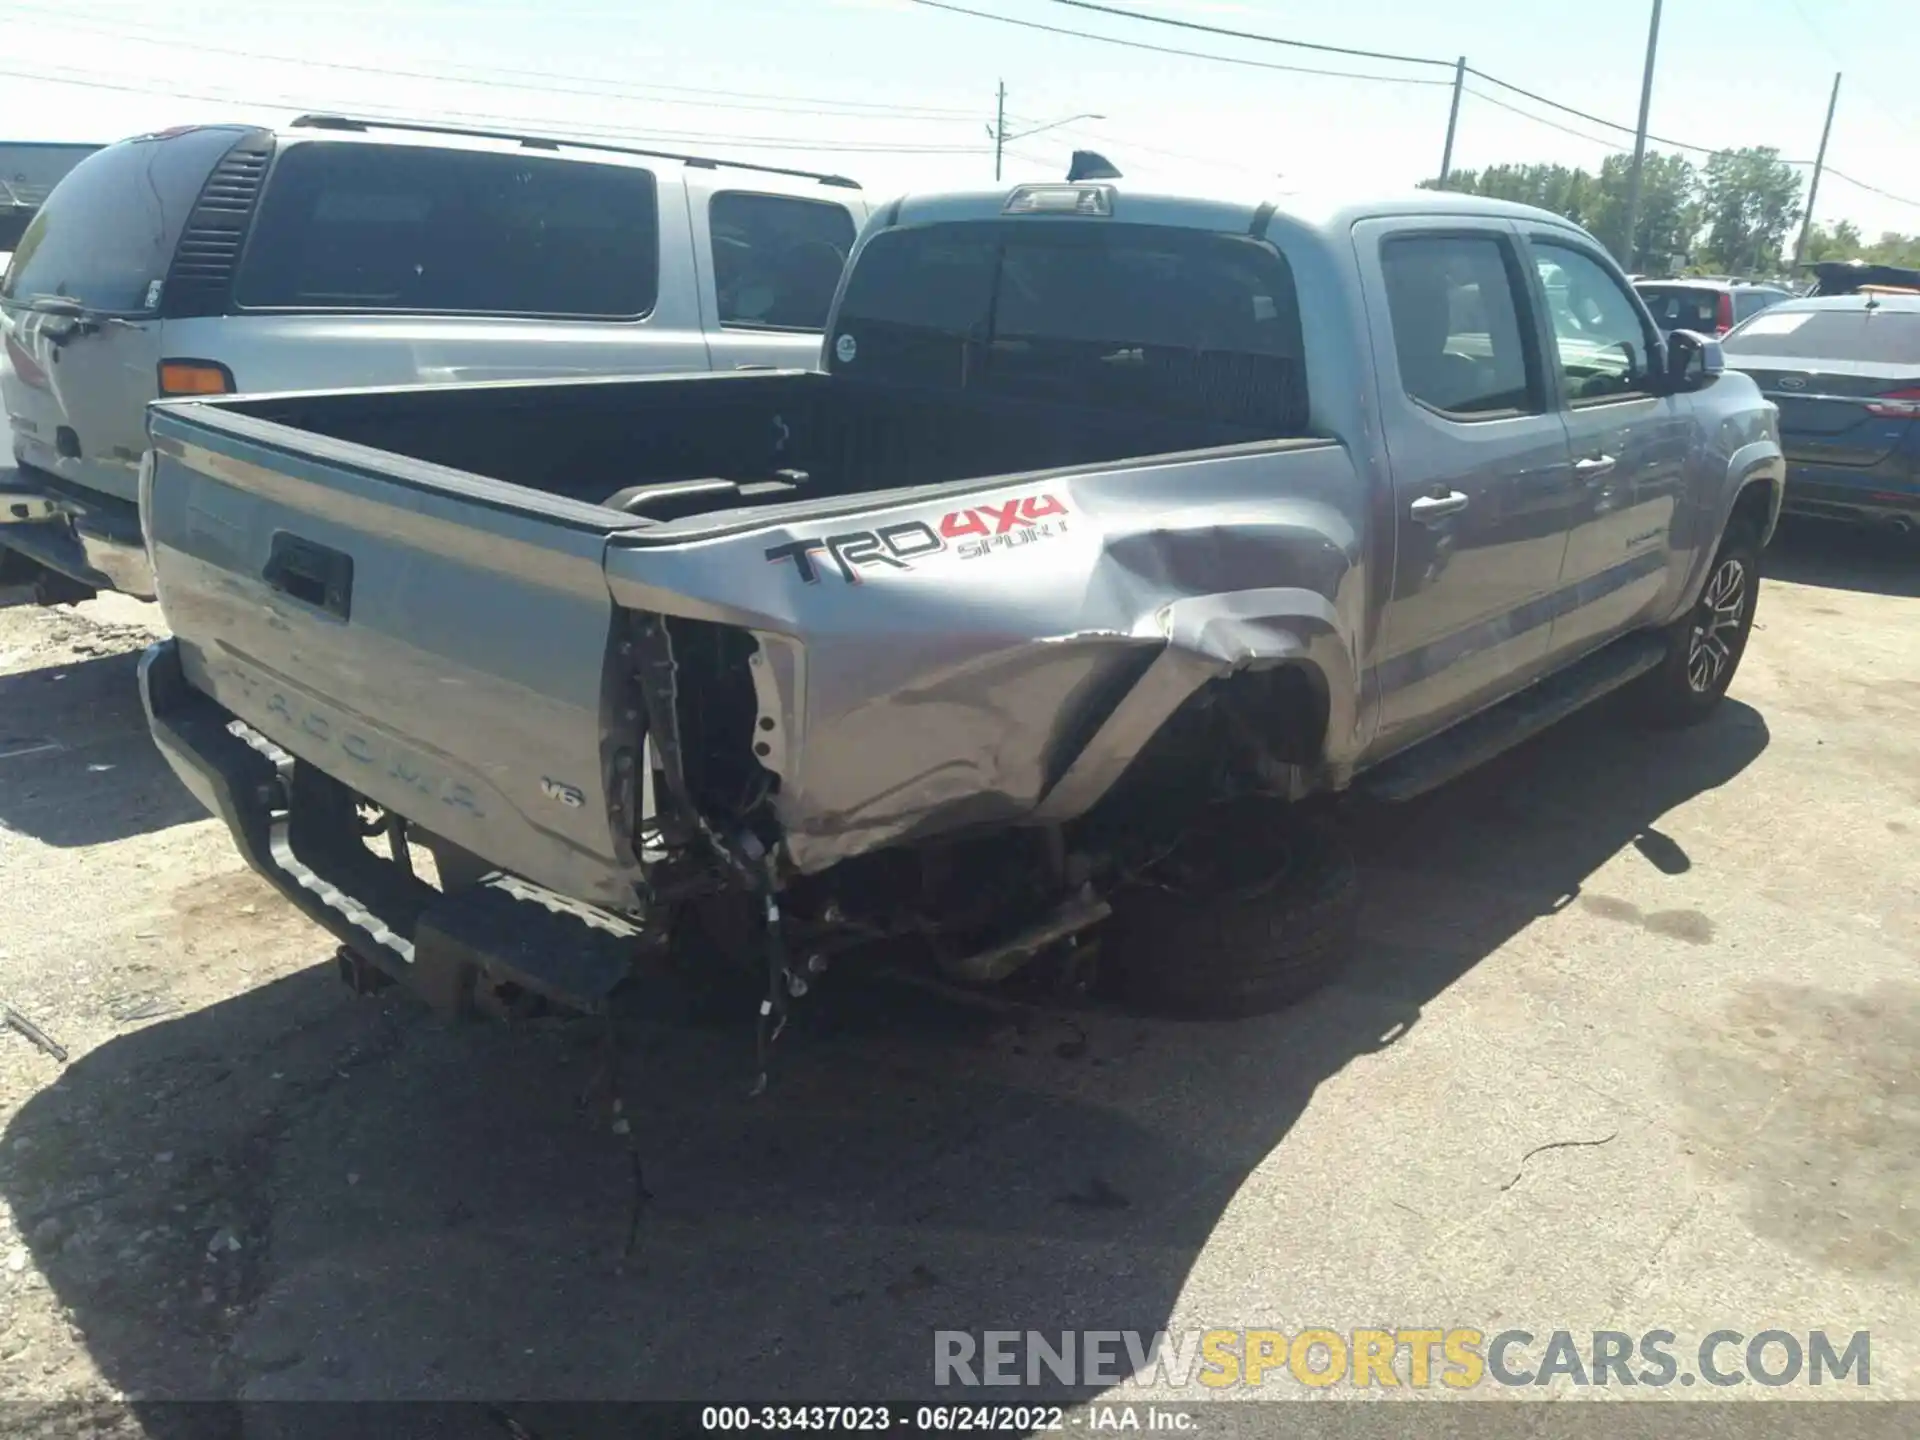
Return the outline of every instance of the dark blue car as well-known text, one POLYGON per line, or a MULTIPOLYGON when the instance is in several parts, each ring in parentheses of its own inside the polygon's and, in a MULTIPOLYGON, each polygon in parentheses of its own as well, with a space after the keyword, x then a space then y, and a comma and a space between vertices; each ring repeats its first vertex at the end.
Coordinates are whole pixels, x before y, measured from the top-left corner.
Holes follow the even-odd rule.
POLYGON ((1789 466, 1784 509, 1790 512, 1883 524, 1908 531, 1920 526, 1920 293, 1869 292, 1793 300, 1769 309, 1736 328, 1723 340, 1728 366, 1747 372, 1779 408, 1781 441, 1789 466))

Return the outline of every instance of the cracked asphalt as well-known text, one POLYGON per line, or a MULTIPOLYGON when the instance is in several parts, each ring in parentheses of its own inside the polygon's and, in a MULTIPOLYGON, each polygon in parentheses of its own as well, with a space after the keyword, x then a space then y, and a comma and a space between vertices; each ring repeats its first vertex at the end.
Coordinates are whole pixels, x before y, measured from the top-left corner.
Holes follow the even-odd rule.
POLYGON ((332 944, 240 866, 222 830, 194 810, 147 741, 132 672, 158 611, 114 598, 71 609, 0 608, 0 993, 72 1052, 65 1066, 0 1029, 0 1398, 862 1398, 929 1395, 934 1329, 1450 1327, 1552 1330, 1872 1332, 1872 1389, 1743 1386, 1738 1398, 1920 1397, 1920 548, 1796 527, 1777 546, 1735 698, 1703 729, 1652 736, 1596 711, 1412 806, 1351 816, 1368 894, 1359 962, 1335 987, 1283 1016, 1229 1025, 1173 1025, 1102 1012, 1019 1018, 879 989, 828 988, 813 1022, 784 1039, 771 1093, 750 1100, 750 1028, 651 1020, 638 1025, 622 1088, 651 1194, 631 1257, 620 1255, 633 1188, 621 1145, 574 1104, 595 1060, 596 1034, 576 1025, 446 1028, 397 995, 352 998, 332 976, 332 944))

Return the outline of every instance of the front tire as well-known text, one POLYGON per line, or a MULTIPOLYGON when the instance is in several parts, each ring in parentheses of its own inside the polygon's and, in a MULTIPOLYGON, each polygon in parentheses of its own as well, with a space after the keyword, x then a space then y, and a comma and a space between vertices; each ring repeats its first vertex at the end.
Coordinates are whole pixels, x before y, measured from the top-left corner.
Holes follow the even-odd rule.
POLYGON ((1669 728, 1703 722, 1719 706, 1735 676, 1752 629, 1760 582, 1760 541, 1748 525, 1735 525, 1724 536, 1696 605, 1667 631, 1668 655, 1661 665, 1642 678, 1636 691, 1641 713, 1649 723, 1669 728))

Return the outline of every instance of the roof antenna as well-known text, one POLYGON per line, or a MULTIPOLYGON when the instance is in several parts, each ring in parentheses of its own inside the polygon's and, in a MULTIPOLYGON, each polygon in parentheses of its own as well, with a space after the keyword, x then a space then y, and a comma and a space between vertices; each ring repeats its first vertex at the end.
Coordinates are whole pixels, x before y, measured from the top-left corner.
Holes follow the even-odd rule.
POLYGON ((1070 169, 1066 178, 1070 182, 1093 180, 1108 180, 1121 178, 1121 172, 1103 156, 1090 150, 1074 150, 1072 154, 1070 169))

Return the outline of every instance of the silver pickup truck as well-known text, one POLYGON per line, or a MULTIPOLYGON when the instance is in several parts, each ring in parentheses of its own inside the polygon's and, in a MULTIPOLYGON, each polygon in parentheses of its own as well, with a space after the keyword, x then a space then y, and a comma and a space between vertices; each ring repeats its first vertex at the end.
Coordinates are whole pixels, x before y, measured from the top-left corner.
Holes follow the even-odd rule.
POLYGON ((1742 655, 1784 480, 1775 409, 1699 335, 1659 335, 1625 277, 1586 233, 1540 210, 1446 194, 1320 211, 1172 197, 1071 182, 903 199, 873 214, 839 285, 819 371, 389 389, 161 403, 152 409, 142 514, 172 639, 148 653, 140 674, 155 739, 187 786, 228 823, 250 862, 344 943, 343 961, 461 1009, 541 997, 591 1011, 607 1004, 652 936, 689 963, 735 968, 775 1013, 831 960, 882 952, 983 984, 1036 964, 1093 964, 1133 996, 1190 1012, 1248 1012, 1280 1004, 1320 980, 1352 944, 1353 879, 1314 797, 1361 786, 1392 800, 1428 789, 1612 690, 1662 722, 1700 719, 1720 700, 1742 655))

